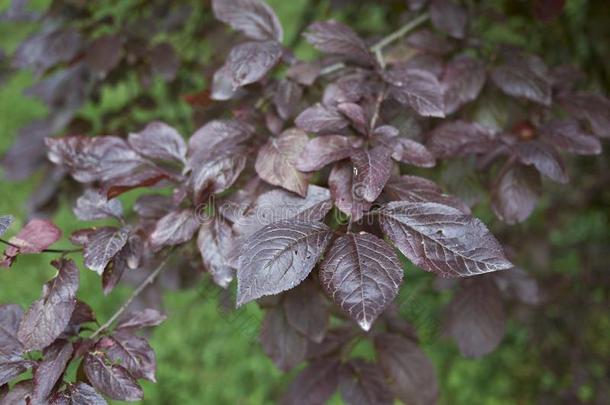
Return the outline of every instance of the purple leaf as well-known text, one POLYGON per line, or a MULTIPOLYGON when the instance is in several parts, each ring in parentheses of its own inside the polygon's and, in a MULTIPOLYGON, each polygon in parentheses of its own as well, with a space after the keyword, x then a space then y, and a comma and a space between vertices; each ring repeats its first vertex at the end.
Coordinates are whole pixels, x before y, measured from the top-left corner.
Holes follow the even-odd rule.
POLYGON ((162 323, 167 317, 154 309, 146 309, 142 311, 133 311, 126 313, 123 317, 119 319, 116 329, 127 330, 133 330, 156 326, 162 323))
POLYGON ((459 210, 465 214, 470 214, 470 209, 465 203, 456 197, 448 195, 443 193, 441 188, 435 183, 427 179, 421 177, 406 175, 391 178, 386 185, 384 191, 384 195, 389 199, 394 201, 419 202, 433 202, 453 207, 459 210))
POLYGON ((321 64, 315 61, 309 62, 298 61, 290 66, 287 71, 287 77, 295 81, 304 86, 311 86, 319 76, 321 68, 321 64))
POLYGON ((281 307, 274 307, 267 310, 262 325, 260 338, 264 352, 270 357, 278 368, 285 372, 290 370, 296 366, 304 359, 307 346, 307 340, 293 328, 288 323, 281 307))
POLYGON ((2 215, 4 216, 0 216, 0 236, 2 236, 8 229, 11 225, 14 219, 14 217, 10 215, 2 215))
POLYGON ((85 266, 101 275, 104 270, 109 263, 123 248, 126 244, 130 234, 130 230, 126 228, 106 227, 101 227, 96 229, 88 235, 88 239, 85 245, 83 254, 85 266))
POLYGON ((336 239, 326 255, 321 265, 320 276, 321 283, 329 297, 360 325, 363 330, 368 331, 375 320, 393 300, 398 293, 398 289, 403 277, 403 269, 393 248, 380 238, 368 233, 361 232, 360 234, 347 234, 336 239))
POLYGON ((293 328, 313 342, 321 343, 324 338, 329 321, 329 313, 326 307, 326 302, 320 293, 319 288, 311 281, 306 280, 297 287, 291 290, 287 291, 284 295, 283 303, 285 315, 288 322, 293 328))
POLYGON ((202 202, 210 193, 220 193, 226 190, 234 184, 245 167, 247 158, 245 148, 240 145, 233 146, 228 144, 224 149, 209 149, 207 154, 201 154, 189 159, 188 166, 192 171, 189 183, 195 199, 198 203, 202 202))
POLYGON ((263 0, 213 0, 212 4, 214 15, 217 19, 229 25, 233 28, 242 32, 247 36, 256 40, 273 40, 281 42, 283 38, 283 31, 278 18, 272 9, 263 0))
POLYGON ((577 121, 572 119, 568 119, 562 120, 556 119, 549 122, 540 128, 540 132, 546 141, 553 145, 572 153, 583 155, 597 155, 601 153, 602 149, 601 143, 598 138, 584 132, 577 121))
POLYGON ((223 101, 229 100, 236 96, 240 91, 239 89, 234 89, 233 87, 231 73, 229 68, 225 65, 224 65, 216 71, 213 76, 212 81, 212 87, 210 96, 210 100, 223 101))
POLYGON ((84 221, 104 219, 111 217, 119 219, 123 214, 123 209, 120 201, 116 199, 108 200, 106 196, 93 189, 88 189, 82 196, 78 198, 75 206, 73 210, 77 218, 84 221))
POLYGON ((437 158, 443 158, 484 153, 488 152, 494 140, 495 136, 492 130, 479 124, 462 121, 452 121, 437 126, 430 134, 427 145, 437 158))
POLYGON ((52 397, 51 405, 107 405, 106 401, 94 388, 83 382, 77 382, 74 384, 70 384, 65 391, 60 392, 52 397))
POLYGON ((54 387, 64 373, 72 357, 73 351, 73 344, 69 342, 59 340, 45 350, 43 359, 38 365, 34 372, 34 388, 32 398, 33 403, 44 403, 51 393, 54 387))
POLYGON ((181 61, 174 48, 170 43, 158 43, 148 52, 148 56, 151 67, 152 73, 159 76, 166 81, 170 81, 174 79, 180 67, 181 61))
POLYGON ((254 205, 245 212, 234 218, 234 227, 237 233, 241 235, 249 235, 265 226, 275 222, 293 219, 297 219, 301 221, 321 221, 332 208, 329 190, 315 185, 309 185, 307 195, 303 198, 280 189, 272 190, 262 194, 258 197, 254 205))
POLYGON ((204 220, 200 228, 197 240, 197 245, 204 264, 207 270, 212 276, 215 283, 224 288, 228 287, 229 283, 233 280, 234 270, 230 265, 226 256, 231 250, 234 238, 233 231, 229 224, 221 218, 217 217, 204 220))
POLYGON ((143 195, 138 198, 135 203, 133 209, 139 217, 146 219, 159 219, 175 209, 176 206, 171 196, 167 196, 156 194, 152 194, 150 195, 143 195))
POLYGON ((292 382, 288 390, 280 403, 284 405, 318 405, 327 403, 337 388, 340 363, 337 359, 332 358, 328 359, 320 359, 309 364, 292 382))
POLYGON ((432 22, 435 27, 453 37, 460 39, 464 38, 466 33, 466 27, 468 20, 468 16, 466 10, 457 3, 452 0, 433 0, 430 7, 430 17, 432 22))
POLYGON ((248 42, 236 46, 229 52, 225 65, 231 74, 233 89, 259 81, 279 62, 283 53, 283 49, 281 45, 274 41, 266 41, 264 42, 248 42))
MULTIPOLYGON (((22 345, 19 341, 17 336, 19 325, 23 317, 23 310, 19 305, 11 304, 7 304, 5 305, 0 305, 0 363, 16 361, 21 360, 21 355, 23 351, 22 345)), ((5 384, 0 381, 0 385, 5 384)))
POLYGON ((316 360, 330 357, 336 354, 340 354, 340 350, 351 340, 358 334, 358 331, 354 329, 351 325, 345 324, 341 326, 328 330, 324 339, 320 344, 312 341, 308 341, 307 359, 312 360, 316 360))
POLYGON ((296 165, 299 157, 308 141, 307 135, 302 131, 298 129, 290 129, 285 131, 277 138, 270 138, 266 144, 261 147, 256 160, 255 167, 257 174, 265 181, 270 184, 282 187, 303 196, 307 195, 308 180, 308 176, 296 169, 296 165))
POLYGON ((86 353, 83 361, 85 374, 95 389, 99 391, 111 399, 123 401, 140 401, 143 397, 143 393, 142 389, 137 382, 125 368, 119 365, 109 363, 109 359, 101 353, 86 353))
POLYGON ((200 226, 200 222, 194 209, 183 209, 178 211, 173 211, 162 218, 157 222, 153 231, 150 237, 151 246, 154 250, 158 250, 164 247, 182 244, 192 239, 194 234, 200 226))
POLYGON ((419 167, 428 168, 436 166, 436 160, 433 154, 425 146, 414 140, 404 137, 396 137, 390 141, 393 147, 392 158, 400 162, 419 167))
POLYGON ((322 52, 330 54, 340 55, 354 61, 369 65, 374 65, 374 60, 363 40, 349 27, 336 21, 331 20, 323 22, 316 22, 310 25, 305 35, 306 40, 316 48, 322 52))
POLYGON ((298 84, 293 81, 285 79, 279 82, 273 97, 273 100, 279 115, 283 120, 287 120, 293 117, 297 110, 298 106, 303 94, 303 88, 298 84))
POLYGON ((277 222, 266 226, 248 237, 241 249, 237 274, 238 283, 237 306, 267 295, 274 295, 297 286, 307 277, 325 250, 332 236, 332 231, 324 224, 317 222, 306 222, 295 220, 277 222))
POLYGON ((66 168, 76 180, 80 182, 107 181, 129 175, 145 162, 141 158, 123 139, 111 136, 97 137, 71 136, 62 138, 46 138, 49 161, 66 168))
POLYGON ((405 67, 401 68, 400 67, 389 70, 385 73, 385 80, 391 84, 390 94, 400 103, 409 106, 422 116, 439 117, 444 117, 443 87, 436 77, 427 71, 405 67))
MULTIPOLYGON (((60 229, 49 220, 37 219, 32 219, 20 230, 18 234, 11 238, 9 242, 14 245, 18 246, 18 253, 39 253, 53 244, 60 238, 62 233, 60 229)), ((11 249, 15 249, 9 245, 7 252, 11 249)))
POLYGON ((506 295, 514 299, 517 299, 525 304, 534 305, 540 303, 540 290, 536 279, 530 276, 527 272, 520 268, 516 267, 508 271, 494 274, 494 280, 499 289, 506 295))
POLYGON ((453 51, 454 47, 452 43, 446 40, 437 34, 428 29, 421 29, 408 36, 406 39, 406 43, 411 47, 416 49, 435 54, 443 55, 453 51))
POLYGON ((347 117, 350 121, 352 125, 356 130, 362 134, 368 134, 369 124, 369 118, 363 108, 359 105, 355 103, 341 103, 337 105, 337 110, 347 117))
POLYGON ((100 340, 96 346, 96 349, 103 351, 111 362, 123 366, 134 378, 138 379, 142 378, 156 383, 155 372, 156 374, 156 358, 153 350, 144 337, 137 336, 127 331, 119 330, 109 337, 105 337, 100 340))
POLYGON ((155 121, 148 124, 141 132, 129 134, 128 141, 130 145, 134 150, 142 155, 152 159, 175 161, 181 163, 185 163, 186 153, 186 145, 180 134, 173 128, 162 122, 155 121))
POLYGON ((374 202, 381 193, 392 172, 393 163, 390 157, 393 151, 383 146, 377 146, 371 149, 359 149, 352 154, 351 159, 354 167, 353 184, 353 192, 356 197, 360 197, 369 202, 374 202))
POLYGON ((569 181, 562 159, 556 150, 550 145, 535 141, 521 142, 516 145, 516 152, 519 159, 523 164, 529 165, 533 165, 540 173, 554 181, 564 184, 569 181))
POLYGON ((405 403, 417 405, 424 405, 436 403, 439 391, 435 370, 431 361, 416 343, 395 334, 380 334, 375 337, 375 346, 377 354, 377 358, 381 368, 389 381, 392 389, 398 399, 405 403))
POLYGON ((363 191, 361 187, 354 187, 353 174, 354 170, 351 163, 346 161, 337 163, 333 167, 329 176, 328 182, 333 202, 338 209, 347 215, 351 216, 353 221, 359 221, 362 217, 364 213, 370 209, 371 203, 363 199, 363 191))
POLYGON ((323 132, 329 132, 338 131, 348 126, 348 122, 343 115, 333 108, 318 103, 302 111, 295 120, 295 124, 304 131, 316 133, 323 132))
POLYGON ((445 277, 468 276, 511 268, 512 264, 506 259, 500 245, 481 221, 454 208, 436 203, 389 202, 379 213, 382 230, 395 244, 400 251, 417 266, 445 277))
POLYGON ((548 106, 551 104, 551 90, 550 75, 544 63, 536 56, 512 53, 507 56, 508 62, 493 69, 491 74, 491 78, 495 85, 508 95, 519 98, 524 98, 548 106))
POLYGON ((452 114, 465 104, 474 100, 478 97, 486 81, 486 75, 485 66, 481 61, 467 56, 458 56, 451 61, 446 67, 442 77, 441 82, 444 88, 444 111, 446 115, 452 114))
POLYGON ((526 220, 534 210, 539 197, 541 187, 539 174, 533 169, 525 166, 518 165, 513 167, 505 173, 499 181, 492 193, 492 208, 496 216, 504 222, 510 224, 520 223, 526 220))
POLYGON ((4 396, 0 396, 0 400, 2 405, 30 405, 31 403, 30 399, 32 392, 33 387, 32 380, 23 380, 14 385, 8 393, 4 396))
POLYGON ((330 163, 350 157, 358 146, 362 143, 359 138, 339 135, 327 135, 314 138, 308 141, 298 159, 296 166, 298 170, 309 172, 319 170, 330 163))
POLYGON ((584 120, 588 122, 594 134, 601 137, 610 137, 610 100, 602 95, 593 93, 581 92, 577 92, 560 98, 560 102, 563 108, 578 119, 584 120))
POLYGON ((505 316, 501 294, 492 280, 486 277, 480 277, 464 280, 461 287, 453 298, 448 307, 446 320, 444 324, 444 331, 456 341, 461 353, 467 357, 480 357, 493 351, 500 344, 505 332, 505 316))
POLYGON ((79 271, 73 261, 66 259, 53 261, 52 265, 59 270, 58 275, 53 279, 45 284, 43 288, 42 298, 34 302, 26 312, 20 324, 17 337, 27 351, 40 350, 50 345, 67 327, 76 304, 76 295, 79 285, 79 271))
POLYGON ((123 40, 120 35, 112 34, 106 35, 97 38, 90 44, 86 47, 84 59, 85 63, 93 72, 103 76, 118 66, 121 60, 122 52, 123 40))
POLYGON ((252 135, 252 129, 244 123, 236 120, 230 120, 214 120, 209 122, 197 130, 191 137, 188 142, 188 153, 189 159, 193 159, 202 154, 212 154, 208 151, 215 151, 226 147, 240 144, 248 140, 252 135))
POLYGON ((22 43, 15 52, 13 59, 13 65, 17 68, 32 68, 39 77, 50 68, 62 62, 70 61, 79 51, 82 45, 82 41, 81 36, 77 30, 72 28, 44 32, 35 35, 29 38, 22 43))
POLYGON ((388 390, 383 374, 377 365, 360 359, 352 359, 341 367, 339 375, 339 388, 342 398, 347 405, 392 405, 394 402, 393 394, 388 390))
MULTIPOLYGON (((4 362, 0 362, 0 386, 7 384, 17 377, 24 373, 33 366, 33 362, 26 360, 15 360, 17 361, 4 362)), ((0 395, 0 404, 13 404, 10 402, 1 402, 2 398, 0 395)))

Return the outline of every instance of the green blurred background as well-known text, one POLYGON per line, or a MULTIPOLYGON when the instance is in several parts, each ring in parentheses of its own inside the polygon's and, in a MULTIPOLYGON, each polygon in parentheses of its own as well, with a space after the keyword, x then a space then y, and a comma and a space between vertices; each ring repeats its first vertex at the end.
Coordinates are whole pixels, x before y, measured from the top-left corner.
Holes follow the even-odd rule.
MULTIPOLYGON (((441 404, 504 404, 557 403, 563 398, 569 403, 598 403, 608 385, 610 357, 610 334, 608 264, 610 202, 608 180, 599 181, 601 171, 608 170, 607 155, 598 158, 571 162, 577 183, 589 193, 585 206, 579 198, 566 198, 562 188, 553 188, 531 220, 511 231, 511 240, 524 242, 537 236, 548 241, 549 259, 540 263, 528 256, 520 260, 542 285, 553 284, 552 296, 545 305, 524 310, 511 308, 508 332, 500 348, 480 360, 463 359, 454 344, 439 336, 438 326, 443 304, 450 299, 452 293, 433 289, 433 276, 407 266, 401 310, 418 328, 423 347, 435 363, 441 385, 441 404)), ((234 312, 223 310, 228 299, 205 280, 192 288, 166 294, 164 304, 169 319, 154 331, 151 342, 158 355, 158 384, 144 382, 146 404, 274 404, 296 372, 281 374, 262 350, 256 339, 262 313, 253 304, 234 312)), ((490 42, 506 42, 542 51, 551 62, 576 61, 593 76, 594 86, 607 89, 609 26, 608 1, 569 0, 560 22, 539 28, 531 27, 531 17, 521 17, 517 11, 504 23, 485 26, 490 42)), ((4 153, 11 145, 19 129, 34 118, 45 116, 45 106, 21 94, 34 80, 30 72, 18 73, 0 88, 0 153, 4 153)), ((25 307, 39 296, 41 284, 54 275, 47 256, 22 256, 11 270, 0 270, 0 303, 19 303, 25 307)), ((346 19, 360 31, 369 34, 381 34, 393 31, 374 2, 366 2, 338 12, 332 11, 325 1, 316 1, 316 12, 319 16, 346 19)), ((82 267, 80 295, 95 309, 100 320, 106 320, 129 294, 130 287, 120 286, 107 297, 102 294, 99 277, 82 267)), ((8 236, 20 228, 26 215, 25 202, 39 179, 35 178, 19 183, 0 182, 0 214, 13 214, 17 219, 8 236)), ((100 102, 86 104, 82 114, 92 120, 110 110, 119 110, 139 88, 135 78, 133 82, 106 89, 100 102)), ((298 20, 313 4, 306 0, 269 0, 286 29, 287 43, 295 39, 298 20)), ((166 102, 154 112, 142 112, 141 120, 162 119, 189 134, 191 109, 186 102, 166 102)), ((27 24, 0 24, 0 45, 9 55, 34 27, 27 24)), ((65 233, 57 247, 68 247, 67 234, 83 225, 75 221, 66 198, 53 219, 65 233)), ((485 202, 477 213, 500 234, 507 232, 490 214, 485 202)), ((198 53, 205 59, 215 50, 209 44, 185 45, 181 51, 198 53)), ((99 2, 101 12, 120 13, 120 1, 99 2)), ((505 10, 519 9, 525 1, 496 1, 499 7, 505 10)), ((152 83, 152 93, 158 101, 164 98, 163 84, 152 83)), ((311 54, 311 49, 300 42, 297 53, 304 58, 311 54)), ((372 355, 369 346, 363 345, 355 351, 366 358, 372 355)), ((196 92, 204 83, 203 77, 192 78, 196 92)), ((121 197, 128 208, 137 192, 121 197)), ((43 9, 48 1, 33 1, 34 6, 43 9)), ((0 0, 0 10, 7 8, 9 0, 0 0)), ((342 403, 336 394, 331 403, 342 403)), ((180 38, 174 38, 175 44, 180 49, 180 38)))

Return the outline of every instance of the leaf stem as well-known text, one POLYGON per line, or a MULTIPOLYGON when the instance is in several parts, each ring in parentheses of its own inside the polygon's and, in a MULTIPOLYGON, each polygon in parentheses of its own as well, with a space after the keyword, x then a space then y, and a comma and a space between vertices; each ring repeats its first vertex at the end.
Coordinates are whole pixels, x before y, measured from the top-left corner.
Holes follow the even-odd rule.
POLYGON ((134 290, 130 296, 114 314, 103 324, 96 330, 92 334, 89 338, 92 339, 99 335, 102 332, 110 327, 123 313, 129 306, 138 295, 148 286, 154 282, 157 277, 165 267, 171 253, 171 250, 166 257, 144 281, 134 290))
POLYGON ((390 34, 382 39, 378 42, 371 46, 370 51, 376 54, 385 48, 386 46, 399 39, 425 22, 429 19, 429 13, 423 13, 409 22, 398 30, 390 34))

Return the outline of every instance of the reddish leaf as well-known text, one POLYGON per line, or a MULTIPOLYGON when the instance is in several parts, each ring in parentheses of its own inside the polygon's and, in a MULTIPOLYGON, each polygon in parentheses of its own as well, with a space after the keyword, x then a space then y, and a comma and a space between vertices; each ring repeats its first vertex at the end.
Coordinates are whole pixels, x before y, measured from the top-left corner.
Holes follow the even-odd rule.
POLYGON ((284 131, 278 138, 270 138, 266 144, 260 149, 256 160, 255 167, 257 173, 263 180, 273 185, 279 186, 303 196, 307 194, 308 179, 307 175, 297 170, 296 165, 299 157, 308 141, 307 135, 302 131, 298 129, 291 129, 284 131))
POLYGON ((281 42, 283 38, 283 31, 280 22, 273 10, 262 0, 213 0, 212 5, 214 14, 217 19, 229 25, 233 28, 242 32, 247 36, 256 40, 275 40, 281 42))
POLYGON ((107 403, 103 397, 92 387, 85 383, 81 382, 77 382, 74 384, 70 384, 65 390, 52 397, 51 405, 107 405, 107 403))
POLYGON ((366 113, 363 108, 359 105, 355 103, 341 103, 337 105, 337 110, 346 116, 350 121, 352 125, 356 130, 362 134, 368 134, 369 124, 369 119, 366 113))
POLYGON ((371 234, 362 232, 358 234, 347 234, 336 239, 326 255, 321 265, 320 275, 321 283, 329 297, 339 306, 366 331, 370 329, 374 321, 393 300, 398 293, 398 289, 403 277, 402 267, 393 249, 386 242, 371 234))
POLYGON ((408 36, 406 39, 406 43, 411 47, 428 52, 442 55, 451 52, 454 48, 453 44, 435 33, 428 29, 421 29, 408 36))
POLYGON ((39 77, 50 68, 61 62, 66 62, 72 59, 79 51, 82 45, 82 40, 81 36, 77 30, 72 28, 61 28, 56 30, 43 32, 35 35, 29 38, 20 45, 13 56, 13 65, 18 68, 32 68, 39 77))
POLYGON ((170 81, 174 79, 180 67, 181 61, 174 48, 170 43, 158 43, 148 52, 148 56, 151 67, 152 73, 159 76, 166 81, 170 81))
POLYGON ((416 265, 427 271, 433 272, 445 277, 468 276, 511 268, 512 264, 505 258, 501 247, 482 222, 451 207, 435 203, 391 202, 380 210, 380 222, 384 234, 390 238, 404 255, 416 265))

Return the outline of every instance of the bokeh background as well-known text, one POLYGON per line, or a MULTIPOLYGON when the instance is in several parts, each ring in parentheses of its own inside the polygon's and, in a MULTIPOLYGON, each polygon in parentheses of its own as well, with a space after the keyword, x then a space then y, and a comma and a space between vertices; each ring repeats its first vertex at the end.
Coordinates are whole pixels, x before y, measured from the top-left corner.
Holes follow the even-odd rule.
MULTIPOLYGON (((441 384, 441 404, 610 404, 610 158, 607 141, 601 157, 570 160, 571 184, 562 187, 545 184, 546 195, 534 215, 524 224, 508 228, 492 217, 488 201, 482 201, 476 212, 502 240, 513 246, 516 261, 539 282, 540 304, 526 307, 509 304, 508 333, 498 350, 476 361, 462 358, 454 344, 440 335, 439 328, 443 305, 451 299, 451 291, 439 289, 433 276, 406 266, 405 284, 401 296, 401 313, 416 325, 423 347, 434 361, 441 384)), ((262 313, 253 305, 232 311, 232 292, 222 292, 205 279, 188 288, 164 293, 163 306, 170 318, 153 332, 151 343, 158 355, 158 384, 144 383, 146 404, 274 404, 297 371, 283 375, 264 354, 256 338, 262 313)), ((507 43, 522 46, 543 56, 551 64, 573 62, 589 75, 591 87, 610 92, 610 2, 605 0, 567 0, 563 15, 548 23, 537 22, 531 15, 531 1, 523 0, 478 1, 503 16, 499 22, 494 15, 476 22, 490 43, 507 43)), ((100 134, 102 117, 113 114, 120 119, 113 128, 120 134, 141 129, 147 120, 162 119, 189 135, 193 129, 193 104, 168 92, 163 81, 157 77, 144 89, 135 76, 105 88, 97 100, 88 100, 78 114, 93 123, 91 133, 100 134), (155 108, 133 109, 129 102, 143 93, 155 100, 155 108)), ((379 1, 269 0, 286 29, 286 42, 296 45, 296 54, 307 59, 315 53, 297 37, 301 22, 307 18, 344 20, 365 35, 384 35, 397 27, 379 1)), ((35 79, 30 71, 17 71, 0 86, 0 153, 6 153, 22 127, 32 120, 46 115, 46 106, 22 93, 35 79)), ((41 285, 54 275, 47 256, 22 256, 11 270, 0 269, 0 303, 17 303, 26 306, 39 296, 41 285)), ((27 197, 39 186, 40 174, 21 182, 0 181, 0 214, 12 214, 17 218, 13 233, 27 220, 27 197)), ((130 286, 120 286, 106 298, 102 293, 98 275, 83 268, 80 294, 97 311, 98 319, 106 320, 130 293, 130 286)), ((206 62, 219 52, 212 43, 178 35, 162 38, 171 42, 179 53, 206 62)), ((27 35, 37 29, 36 23, 13 23, 0 21, 0 46, 9 56, 27 35)), ((70 212, 72 194, 65 192, 52 218, 66 232, 57 247, 69 247, 68 232, 81 227, 70 212)), ((100 15, 122 16, 131 0, 93 1, 100 15)), ((187 74, 194 93, 206 87, 205 75, 179 71, 178 76, 187 74)), ((139 193, 132 192, 121 197, 128 210, 139 193)), ((28 7, 43 11, 51 1, 35 0, 28 7)), ((355 351, 366 358, 372 356, 372 349, 364 344, 355 351)), ((205 13, 206 1, 189 1, 199 13, 205 13)), ((0 12, 10 7, 10 0, 0 0, 0 12)), ((443 178, 445 185, 451 189, 451 179, 443 178)), ((342 403, 336 394, 331 403, 342 403)))

